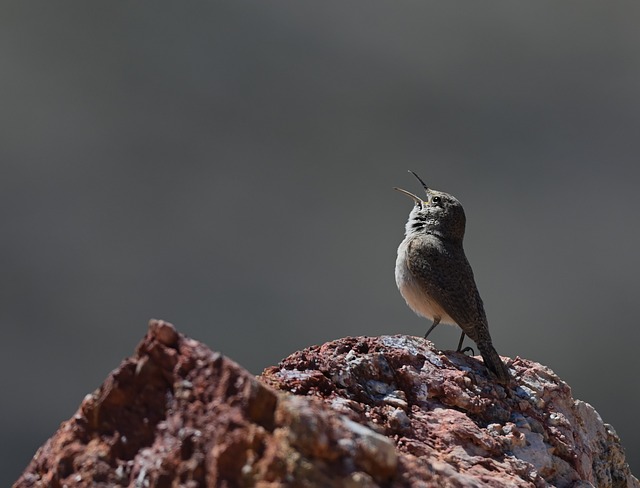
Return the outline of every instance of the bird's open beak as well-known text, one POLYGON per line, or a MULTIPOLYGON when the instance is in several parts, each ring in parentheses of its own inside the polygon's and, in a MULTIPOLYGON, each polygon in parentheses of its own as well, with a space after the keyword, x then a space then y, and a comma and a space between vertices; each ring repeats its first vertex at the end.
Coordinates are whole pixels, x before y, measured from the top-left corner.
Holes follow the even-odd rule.
POLYGON ((425 192, 429 193, 429 189, 424 181, 414 172, 410 170, 407 171, 417 178, 423 187, 425 191, 425 192))
POLYGON ((412 198, 415 202, 421 206, 423 205, 424 201, 415 195, 403 189, 396 187, 393 188, 393 189, 405 194, 406 195, 412 198))

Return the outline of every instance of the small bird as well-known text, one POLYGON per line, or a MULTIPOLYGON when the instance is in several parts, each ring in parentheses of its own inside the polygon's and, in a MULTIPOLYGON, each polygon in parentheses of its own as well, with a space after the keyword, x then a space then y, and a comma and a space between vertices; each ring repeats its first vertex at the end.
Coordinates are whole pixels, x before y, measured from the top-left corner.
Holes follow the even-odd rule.
POLYGON ((424 338, 440 323, 457 325, 463 330, 457 350, 461 350, 465 335, 469 336, 476 344, 488 369, 493 372, 499 382, 506 385, 510 379, 509 371, 493 346, 482 301, 476 286, 472 269, 465 255, 463 247, 466 219, 463 207, 457 199, 447 193, 430 189, 416 173, 410 171, 421 183, 426 193, 425 200, 401 188, 393 187, 413 199, 415 203, 405 227, 405 237, 398 249, 395 271, 396 284, 407 304, 417 314, 433 321, 424 338))

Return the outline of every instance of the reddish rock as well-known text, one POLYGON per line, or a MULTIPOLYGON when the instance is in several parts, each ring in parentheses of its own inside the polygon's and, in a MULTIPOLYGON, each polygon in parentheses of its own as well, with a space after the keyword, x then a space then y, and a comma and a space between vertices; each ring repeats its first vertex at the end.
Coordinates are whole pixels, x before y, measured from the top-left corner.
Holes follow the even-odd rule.
POLYGON ((572 398, 570 387, 545 366, 519 358, 505 361, 515 379, 507 390, 495 382, 479 359, 454 352, 436 351, 431 343, 420 338, 401 336, 346 338, 297 352, 263 373, 262 380, 277 389, 321 399, 333 409, 361 424, 368 425, 395 442, 398 456, 398 471, 394 479, 394 486, 473 486, 520 487, 556 486, 639 487, 640 483, 630 473, 619 438, 611 426, 603 423, 596 411, 589 404, 572 398))
POLYGON ((543 365, 520 359, 506 361, 515 380, 508 390, 492 381, 481 361, 458 353, 437 351, 427 340, 409 337, 347 338, 297 352, 277 366, 266 369, 259 381, 236 363, 177 333, 169 323, 152 320, 147 334, 133 356, 122 363, 97 391, 87 396, 76 413, 39 450, 14 487, 113 486, 157 487, 314 486, 374 487, 445 486, 557 486, 640 487, 626 465, 618 437, 589 404, 571 399, 570 388, 543 365))

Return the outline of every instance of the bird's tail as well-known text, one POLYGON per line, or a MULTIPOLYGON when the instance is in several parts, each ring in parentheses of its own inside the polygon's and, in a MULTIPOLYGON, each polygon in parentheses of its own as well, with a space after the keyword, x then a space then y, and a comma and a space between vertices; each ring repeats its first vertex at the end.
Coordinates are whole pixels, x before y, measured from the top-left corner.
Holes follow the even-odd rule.
POLYGON ((498 382, 504 385, 508 385, 511 379, 508 369, 493 346, 490 342, 486 343, 476 343, 486 366, 497 378, 498 382))

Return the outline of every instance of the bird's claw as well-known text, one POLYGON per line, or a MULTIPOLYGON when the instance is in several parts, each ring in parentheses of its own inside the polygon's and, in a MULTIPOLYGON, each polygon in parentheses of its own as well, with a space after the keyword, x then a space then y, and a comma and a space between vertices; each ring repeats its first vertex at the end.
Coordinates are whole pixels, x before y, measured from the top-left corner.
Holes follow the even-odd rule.
POLYGON ((463 353, 461 354, 466 354, 467 352, 471 352, 470 356, 475 356, 475 352, 473 348, 469 346, 467 346, 457 352, 463 353))

